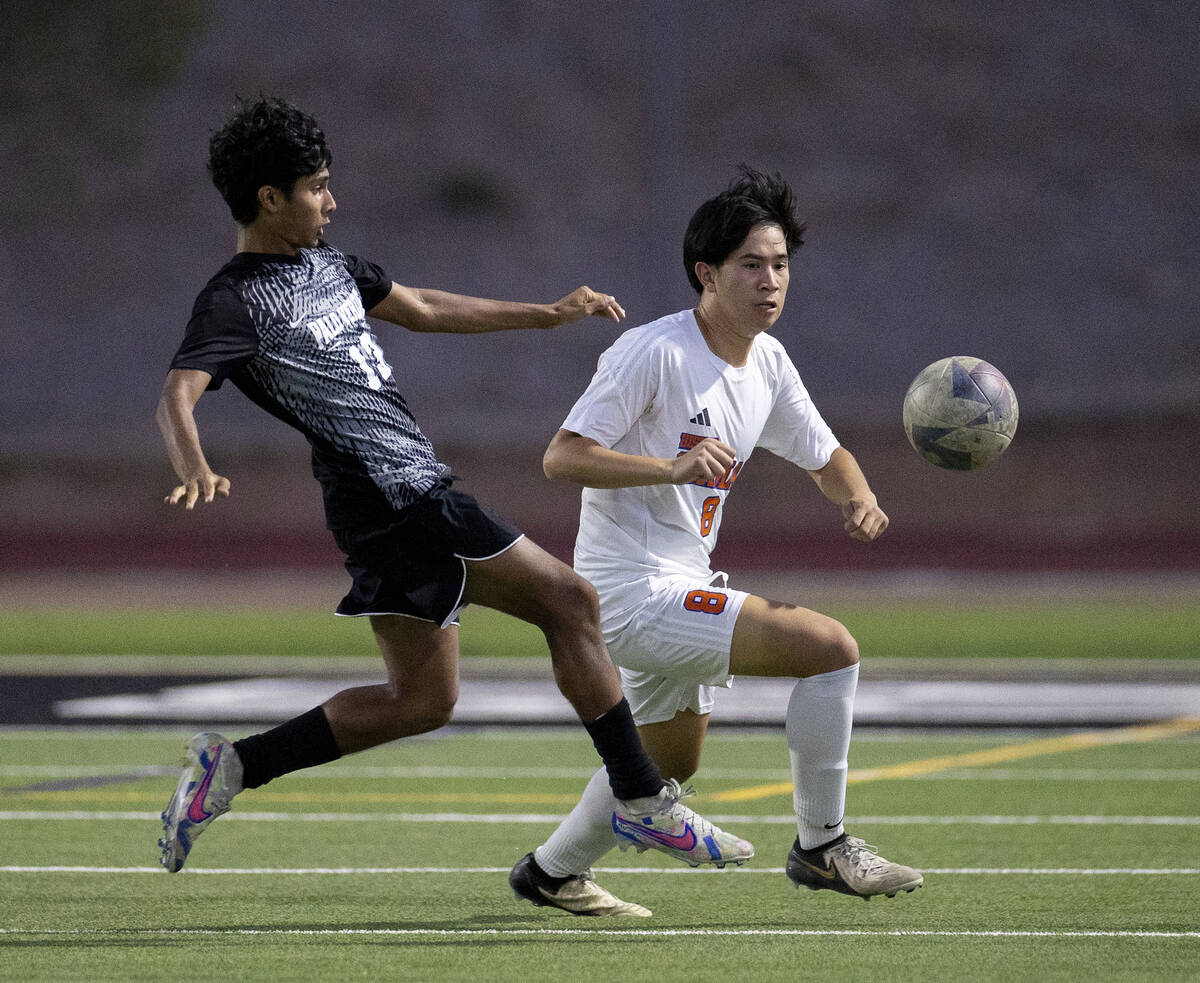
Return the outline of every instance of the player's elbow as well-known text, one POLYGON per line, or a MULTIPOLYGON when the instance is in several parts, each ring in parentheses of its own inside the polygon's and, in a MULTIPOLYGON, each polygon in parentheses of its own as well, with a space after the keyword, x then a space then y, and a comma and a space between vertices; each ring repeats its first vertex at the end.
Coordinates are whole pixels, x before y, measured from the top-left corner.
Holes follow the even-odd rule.
POLYGON ((581 467, 579 461, 567 454, 547 452, 543 458, 543 471, 546 477, 552 480, 560 480, 583 484, 588 484, 588 473, 586 469, 581 467))
POLYGON ((564 431, 559 431, 551 441, 543 456, 542 464, 545 476, 551 480, 568 479, 572 476, 569 462, 569 456, 565 451, 564 431))
POLYGON ((595 474, 593 453, 597 443, 570 430, 560 429, 552 439, 543 456, 543 471, 547 478, 554 480, 566 480, 582 484, 588 484, 588 479, 595 474))

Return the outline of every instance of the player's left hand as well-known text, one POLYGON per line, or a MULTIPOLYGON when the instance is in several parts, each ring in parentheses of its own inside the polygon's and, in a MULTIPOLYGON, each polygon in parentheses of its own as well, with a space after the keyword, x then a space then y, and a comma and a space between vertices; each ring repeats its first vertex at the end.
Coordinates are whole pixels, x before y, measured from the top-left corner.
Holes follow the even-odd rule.
POLYGON ((165 504, 175 506, 182 502, 187 511, 193 510, 198 501, 207 504, 215 502, 216 496, 229 497, 231 485, 230 480, 208 470, 198 475, 190 477, 181 484, 174 487, 164 499, 165 504))
POLYGON ((589 286, 581 286, 555 303, 554 308, 560 317, 560 324, 569 324, 589 316, 601 316, 617 322, 625 317, 625 311, 613 296, 593 291, 589 286))
POLYGON ((876 539, 882 534, 889 524, 888 517, 878 505, 875 496, 852 499, 841 507, 844 520, 844 529, 854 539, 865 542, 870 542, 876 539))

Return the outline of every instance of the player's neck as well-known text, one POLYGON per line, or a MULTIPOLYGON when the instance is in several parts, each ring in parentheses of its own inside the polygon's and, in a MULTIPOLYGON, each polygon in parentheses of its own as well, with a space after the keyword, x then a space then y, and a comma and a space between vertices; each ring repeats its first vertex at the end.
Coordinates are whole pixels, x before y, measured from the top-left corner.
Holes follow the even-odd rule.
POLYGON ((694 310, 698 327, 709 349, 720 359, 735 367, 744 366, 748 360, 754 337, 744 337, 738 332, 731 330, 713 310, 701 301, 694 310))
POLYGON ((237 253, 280 254, 294 256, 299 254, 299 248, 259 221, 247 226, 238 225, 237 230, 237 253))

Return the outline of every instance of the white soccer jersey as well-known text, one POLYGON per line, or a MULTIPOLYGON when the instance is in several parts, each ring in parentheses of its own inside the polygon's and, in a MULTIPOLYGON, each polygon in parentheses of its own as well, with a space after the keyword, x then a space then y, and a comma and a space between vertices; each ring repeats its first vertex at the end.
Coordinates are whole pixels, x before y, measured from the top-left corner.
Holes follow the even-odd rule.
POLYGON ((709 556, 716 543, 726 498, 755 447, 762 447, 809 471, 825 466, 839 443, 814 406, 782 344, 766 333, 756 337, 745 366, 733 367, 713 354, 702 336, 693 311, 686 310, 627 331, 601 356, 594 378, 561 426, 619 452, 665 458, 681 455, 705 437, 716 437, 736 450, 736 462, 720 480, 679 486, 664 484, 610 489, 584 488, 574 567, 602 593, 660 573, 676 573, 703 578, 710 575, 709 556))

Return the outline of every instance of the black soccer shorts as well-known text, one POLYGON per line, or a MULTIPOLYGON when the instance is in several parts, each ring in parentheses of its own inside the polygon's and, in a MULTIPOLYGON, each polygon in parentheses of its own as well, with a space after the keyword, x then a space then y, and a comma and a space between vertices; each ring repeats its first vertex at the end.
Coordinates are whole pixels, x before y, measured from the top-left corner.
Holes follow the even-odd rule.
POLYGON ((447 480, 413 503, 396 513, 392 521, 367 529, 333 529, 334 540, 346 556, 345 565, 353 580, 352 586, 335 611, 342 616, 403 615, 433 622, 444 628, 457 623, 466 583, 466 561, 490 559, 511 547, 524 534, 481 505, 470 495, 453 490, 447 480))

